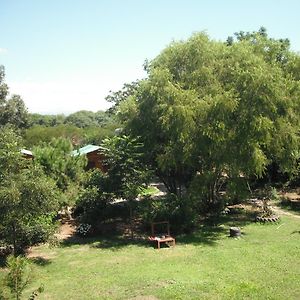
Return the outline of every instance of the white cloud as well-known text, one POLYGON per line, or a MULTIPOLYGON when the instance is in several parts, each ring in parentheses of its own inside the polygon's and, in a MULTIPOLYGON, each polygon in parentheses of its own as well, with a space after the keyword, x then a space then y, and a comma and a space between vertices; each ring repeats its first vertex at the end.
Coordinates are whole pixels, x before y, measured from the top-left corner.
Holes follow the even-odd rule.
POLYGON ((5 54, 9 51, 5 48, 1 48, 0 46, 0 54, 5 54))
POLYGON ((107 109, 111 104, 105 101, 105 97, 108 95, 110 90, 119 90, 125 82, 130 82, 138 78, 142 78, 143 75, 141 71, 133 71, 122 73, 119 71, 113 72, 113 70, 108 74, 101 74, 91 77, 75 75, 62 80, 40 81, 29 79, 19 82, 7 82, 10 88, 11 94, 18 94, 21 96, 30 112, 42 113, 47 114, 54 113, 52 114, 61 113, 68 114, 80 110, 89 110, 94 111, 107 109))

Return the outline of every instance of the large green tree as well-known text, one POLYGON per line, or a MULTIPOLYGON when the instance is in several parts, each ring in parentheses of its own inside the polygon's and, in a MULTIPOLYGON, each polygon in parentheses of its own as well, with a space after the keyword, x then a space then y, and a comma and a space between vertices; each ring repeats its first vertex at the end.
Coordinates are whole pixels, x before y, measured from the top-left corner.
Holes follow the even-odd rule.
POLYGON ((16 95, 9 97, 9 89, 6 83, 4 82, 5 78, 5 74, 4 67, 0 65, 0 126, 7 125, 5 124, 10 124, 18 128, 24 128, 28 126, 28 113, 24 103, 20 96, 16 95))
POLYGON ((262 176, 269 164, 275 159, 283 172, 294 172, 299 153, 300 82, 296 71, 296 65, 300 57, 289 50, 287 41, 270 39, 264 30, 261 32, 249 33, 245 39, 238 35, 238 39, 225 43, 212 40, 204 33, 196 34, 186 41, 174 42, 160 53, 148 66, 148 78, 140 83, 133 100, 129 98, 134 114, 126 128, 131 134, 141 136, 148 161, 153 167, 170 191, 180 195, 183 188, 188 188, 193 180, 200 179, 200 196, 213 203, 217 201, 217 193, 221 178, 225 174, 234 179, 239 177, 262 176))
POLYGON ((58 208, 58 192, 54 182, 45 175, 41 169, 33 165, 31 161, 24 158, 20 151, 22 144, 21 138, 17 136, 13 130, 9 128, 2 128, 0 132, 0 230, 0 239, 7 244, 12 245, 15 253, 21 252, 26 246, 46 240, 51 233, 53 228, 52 216, 58 208))

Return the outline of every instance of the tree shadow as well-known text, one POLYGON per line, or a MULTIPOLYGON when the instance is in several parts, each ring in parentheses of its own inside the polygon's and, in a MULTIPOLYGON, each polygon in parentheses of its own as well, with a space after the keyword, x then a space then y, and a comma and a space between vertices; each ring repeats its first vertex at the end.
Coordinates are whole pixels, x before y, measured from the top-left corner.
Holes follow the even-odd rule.
POLYGON ((37 265, 42 266, 46 266, 52 263, 50 259, 45 258, 41 256, 36 256, 38 257, 33 257, 29 258, 30 261, 37 265))
POLYGON ((133 246, 144 247, 148 247, 149 245, 148 241, 144 238, 138 238, 132 239, 121 237, 109 237, 107 238, 103 238, 99 241, 91 246, 92 248, 103 249, 109 249, 115 251, 116 251, 124 247, 130 246, 135 245, 133 246))
POLYGON ((232 213, 227 215, 221 216, 212 216, 205 220, 202 225, 201 224, 198 230, 190 234, 181 235, 176 238, 176 242, 180 243, 198 245, 203 244, 211 246, 217 245, 217 241, 225 237, 229 237, 229 231, 230 227, 243 227, 255 221, 257 212, 242 210, 240 210, 232 211, 232 213))
POLYGON ((300 234, 300 230, 298 231, 296 231, 298 230, 294 231, 290 234, 298 234, 296 233, 300 234))
POLYGON ((281 202, 278 203, 278 206, 281 208, 289 211, 300 215, 300 202, 298 201, 292 201, 288 199, 284 198, 281 202))
POLYGON ((0 256, 0 268, 5 268, 6 266, 6 257, 4 256, 0 256))
MULTIPOLYGON (((176 239, 176 243, 183 244, 189 244, 198 245, 203 244, 212 246, 216 245, 218 240, 227 236, 229 236, 229 227, 243 227, 252 222, 255 221, 256 216, 256 212, 240 210, 236 210, 230 214, 223 216, 211 216, 201 223, 193 233, 185 234, 171 235, 176 239)), ((82 237, 75 235, 71 236, 60 243, 60 247, 70 247, 76 245, 88 245, 92 248, 101 249, 108 249, 116 251, 128 246, 134 245, 140 247, 156 247, 156 244, 148 240, 149 233, 146 231, 139 233, 135 232, 133 240, 128 233, 124 235, 124 232, 117 231, 111 232, 104 234, 99 234, 91 236, 82 237)))
POLYGON ((209 225, 202 225, 196 232, 189 234, 181 235, 177 237, 176 238, 176 243, 183 244, 189 244, 198 245, 203 244, 207 245, 212 246, 216 245, 218 240, 225 234, 226 230, 225 228, 219 226, 209 225))
POLYGON ((92 248, 103 249, 110 249, 114 251, 118 250, 125 247, 132 245, 143 247, 147 247, 147 242, 144 236, 136 236, 132 239, 127 236, 123 236, 115 234, 111 234, 109 235, 99 235, 87 237, 83 237, 73 236, 63 241, 60 245, 62 247, 70 247, 76 245, 88 245, 92 248))

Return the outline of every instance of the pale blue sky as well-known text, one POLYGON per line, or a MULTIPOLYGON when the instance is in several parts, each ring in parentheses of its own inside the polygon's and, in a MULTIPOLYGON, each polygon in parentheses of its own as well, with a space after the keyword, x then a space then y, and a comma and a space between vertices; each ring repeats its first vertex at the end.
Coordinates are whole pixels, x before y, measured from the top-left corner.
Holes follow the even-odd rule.
POLYGON ((68 113, 82 109, 95 110, 106 109, 109 105, 103 100, 109 91, 121 88, 123 83, 132 81, 144 76, 142 65, 145 60, 153 58, 174 39, 187 39, 193 32, 206 31, 212 39, 223 40, 237 31, 253 31, 262 26, 266 27, 270 36, 277 38, 290 38, 293 50, 300 51, 299 31, 300 27, 300 0, 212 0, 208 1, 146 0, 23 0, 0 0, 0 63, 6 67, 6 80, 10 87, 11 92, 20 94, 31 112, 52 113, 68 113))

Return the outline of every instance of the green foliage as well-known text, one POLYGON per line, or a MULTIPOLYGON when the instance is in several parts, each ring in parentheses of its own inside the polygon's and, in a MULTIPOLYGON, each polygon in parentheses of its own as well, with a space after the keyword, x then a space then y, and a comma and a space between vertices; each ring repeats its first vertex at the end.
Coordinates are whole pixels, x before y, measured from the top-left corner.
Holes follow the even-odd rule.
POLYGON ((71 124, 77 127, 82 128, 97 126, 102 126, 108 123, 109 119, 109 118, 108 114, 103 111, 99 111, 95 113, 91 111, 82 110, 77 112, 73 113, 66 117, 65 122, 67 124, 71 124))
POLYGON ((104 139, 111 137, 115 135, 115 131, 119 126, 117 122, 116 124, 113 120, 112 122, 105 125, 101 127, 88 127, 84 129, 84 135, 83 140, 85 144, 87 144, 100 145, 104 139))
POLYGON ((24 160, 20 151, 22 147, 22 139, 15 132, 12 128, 6 126, 0 130, 0 178, 1 182, 7 175, 8 177, 12 174, 18 173, 20 169, 24 168, 27 165, 28 161, 24 160))
POLYGON ((45 241, 53 231, 53 217, 52 213, 58 209, 58 193, 55 184, 47 177, 43 173, 40 169, 31 166, 26 169, 20 170, 19 174, 11 174, 2 181, 0 192, 0 206, 1 210, 0 219, 0 238, 8 244, 13 245, 15 253, 22 252, 24 248, 39 242, 45 241))
POLYGON ((190 232, 195 229, 197 224, 198 224, 200 215, 199 215, 197 207, 197 203, 190 197, 184 197, 180 198, 173 194, 156 199, 146 198, 139 203, 137 207, 137 213, 141 218, 144 224, 147 226, 153 222, 165 221, 165 220, 169 221, 172 228, 172 232, 177 234, 182 232, 186 233, 190 232))
POLYGON ((46 240, 53 230, 53 224, 52 220, 53 216, 49 217, 49 215, 58 209, 58 192, 54 182, 47 177, 40 168, 33 165, 30 161, 23 158, 20 152, 22 142, 20 137, 15 134, 12 129, 4 128, 0 133, 0 152, 1 156, 0 163, 0 176, 1 180, 0 193, 0 240, 3 240, 6 244, 13 245, 15 253, 22 252, 24 248, 37 242, 46 240))
POLYGON ((65 193, 66 198, 62 203, 65 202, 64 204, 70 204, 74 199, 74 197, 72 201, 72 197, 78 190, 81 179, 83 175, 84 168, 86 164, 86 158, 83 156, 77 156, 72 155, 72 145, 69 140, 61 138, 57 139, 53 139, 47 146, 43 146, 35 147, 33 151, 35 156, 34 163, 41 166, 45 173, 55 181, 57 186, 61 191, 65 193), (68 194, 71 199, 67 199, 68 194))
POLYGON ((33 114, 29 114, 29 126, 32 127, 36 125, 47 126, 47 127, 51 126, 51 127, 60 125, 64 123, 66 118, 65 116, 61 114, 59 115, 46 115, 35 113, 31 113, 33 114))
POLYGON ((95 187, 87 187, 79 196, 76 204, 75 215, 80 215, 80 219, 82 222, 89 223, 95 225, 108 219, 109 217, 108 210, 107 210, 109 202, 112 200, 110 195, 104 194, 95 187))
POLYGON ((102 127, 111 121, 111 117, 107 113, 103 111, 94 112, 90 111, 82 110, 71 114, 67 116, 61 114, 55 115, 45 115, 34 113, 29 115, 29 124, 32 128, 32 126, 39 125, 48 127, 52 127, 64 124, 68 125, 72 125, 78 128, 82 128, 98 126, 102 127))
MULTIPOLYGON (((17 300, 20 299, 24 291, 32 282, 34 277, 31 266, 29 260, 24 257, 20 256, 15 257, 10 255, 7 259, 7 264, 8 272, 4 279, 2 283, 2 289, 0 292, 0 299, 3 300, 12 299, 12 298, 17 300)), ((31 294, 29 300, 34 299, 39 294, 43 291, 43 286, 41 286, 31 294)))
POLYGON ((12 95, 9 99, 7 97, 9 93, 9 87, 4 83, 5 76, 4 67, 0 65, 0 126, 3 126, 9 124, 17 128, 26 128, 28 125, 28 113, 24 103, 20 96, 16 95, 12 95))
POLYGON ((107 174, 102 173, 102 171, 96 169, 90 172, 89 172, 83 187, 83 189, 80 193, 77 199, 76 206, 74 211, 74 215, 79 218, 80 222, 91 224, 95 228, 103 222, 116 218, 128 218, 128 210, 121 205, 113 202, 116 200, 116 196, 114 187, 111 180, 107 174))
POLYGON ((41 146, 45 144, 48 144, 54 139, 64 138, 72 141, 74 145, 79 145, 84 139, 84 130, 73 125, 67 124, 68 125, 61 124, 56 126, 51 127, 40 125, 35 125, 32 127, 27 129, 24 134, 24 140, 27 146, 30 147, 37 146, 41 146))
POLYGON ((10 291, 11 295, 16 299, 20 299, 24 290, 29 284, 31 280, 32 276, 32 271, 30 268, 28 261, 25 257, 17 256, 19 257, 9 256, 7 259, 7 266, 9 270, 8 274, 6 275, 5 280, 6 284, 10 291))
POLYGON ((144 146, 143 150, 146 160, 165 184, 169 191, 180 196, 184 190, 188 188, 195 176, 203 177, 206 187, 200 193, 212 204, 218 201, 218 191, 222 183, 222 174, 226 174, 234 181, 242 175, 246 178, 263 176, 270 164, 276 161, 281 171, 291 174, 296 172, 299 155, 299 145, 300 83, 291 67, 296 64, 296 55, 289 50, 289 43, 284 40, 276 40, 268 38, 264 29, 257 33, 252 33, 245 36, 240 34, 237 41, 232 40, 229 44, 213 41, 204 33, 196 34, 186 41, 174 42, 148 65, 148 78, 141 82, 129 101, 135 104, 131 118, 127 121, 125 131, 135 136, 140 136, 144 146))
POLYGON ((119 109, 119 106, 125 101, 127 101, 128 97, 129 97, 135 94, 139 86, 140 82, 141 81, 136 81, 129 83, 125 83, 121 90, 114 92, 110 91, 110 94, 104 99, 107 101, 112 103, 114 105, 107 111, 110 113, 117 113, 119 109))
POLYGON ((142 145, 137 139, 133 139, 128 136, 117 136, 104 140, 102 145, 105 156, 108 169, 107 173, 103 174, 100 170, 95 170, 90 173, 84 186, 84 190, 79 195, 76 205, 75 214, 80 215, 80 219, 84 222, 95 225, 111 218, 127 216, 122 207, 119 207, 112 202, 116 199, 126 199, 131 215, 134 205, 134 201, 146 185, 149 178, 149 174, 141 160, 142 153, 141 152, 142 145))
POLYGON ((135 199, 139 194, 149 179, 149 174, 146 167, 142 161, 142 152, 143 144, 138 141, 138 139, 134 139, 129 136, 115 136, 111 138, 104 140, 102 144, 103 149, 106 159, 106 163, 108 167, 107 175, 110 181, 110 184, 116 196, 126 199, 131 200, 135 199))
POLYGON ((235 204, 243 202, 246 199, 250 196, 250 192, 248 184, 246 178, 240 177, 237 178, 229 179, 227 183, 226 184, 226 200, 228 204, 235 204))
POLYGON ((119 127, 118 123, 112 120, 110 122, 102 126, 92 126, 83 128, 77 127, 71 123, 55 125, 56 126, 44 125, 34 125, 26 130, 25 129, 24 135, 24 139, 27 147, 39 146, 50 143, 52 139, 64 138, 70 140, 74 146, 78 146, 86 144, 90 144, 99 145, 105 138, 113 136, 115 132, 115 129, 119 127))

